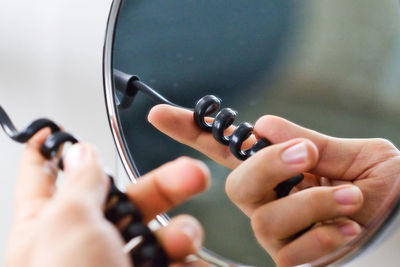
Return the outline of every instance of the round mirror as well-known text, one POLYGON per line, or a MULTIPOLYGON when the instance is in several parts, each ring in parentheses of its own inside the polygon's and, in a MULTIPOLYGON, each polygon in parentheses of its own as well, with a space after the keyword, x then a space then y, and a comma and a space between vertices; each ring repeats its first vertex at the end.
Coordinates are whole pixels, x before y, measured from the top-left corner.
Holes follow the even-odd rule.
MULTIPOLYGON (((108 24, 104 54, 104 77, 106 101, 111 127, 121 159, 130 179, 134 181, 143 174, 179 156, 195 157, 205 162, 211 170, 212 184, 207 192, 171 211, 169 215, 188 213, 198 218, 206 230, 205 248, 197 255, 212 264, 223 266, 241 264, 260 266, 274 266, 275 253, 256 238, 246 209, 236 206, 228 197, 225 191, 226 178, 235 169, 270 143, 279 145, 279 141, 263 139, 253 134, 251 125, 241 122, 254 122, 265 114, 272 114, 327 135, 345 138, 384 138, 400 145, 400 107, 397 102, 400 96, 398 71, 400 67, 400 30, 398 8, 396 1, 353 0, 349 1, 250 1, 232 0, 208 1, 114 0, 108 24), (227 133, 226 127, 232 124, 248 127, 240 133, 227 133), (188 137, 207 140, 199 147, 188 141, 188 137), (197 125, 193 113, 197 115, 197 124, 206 123, 203 128, 219 128, 208 132, 197 125), (154 111, 153 107, 161 103, 167 104, 154 111), (217 118, 203 120, 204 115, 214 117, 217 112, 217 118), (221 160, 221 150, 230 161, 221 160), (148 116, 151 109, 153 118, 150 124, 148 116), (236 113, 223 108, 233 108, 236 113), (219 98, 205 97, 212 94, 219 98), (228 146, 222 151, 222 143, 228 146)), ((282 217, 271 214, 266 232, 292 225, 297 233, 279 239, 281 247, 295 243, 320 226, 349 219, 358 225, 358 231, 354 231, 332 247, 336 239, 318 240, 328 247, 313 256, 305 257, 301 247, 297 247, 298 264, 325 265, 358 253, 376 240, 397 214, 400 171, 383 178, 379 176, 366 179, 369 168, 359 173, 342 173, 341 177, 318 177, 318 184, 309 185, 310 173, 296 174, 276 185, 274 198, 264 202, 284 203, 285 198, 316 187, 331 187, 350 183, 361 189, 363 201, 355 216, 338 215, 322 219, 315 218, 309 226, 301 228, 303 218, 302 207, 292 208, 282 204, 282 217)), ((360 158, 354 158, 348 165, 373 159, 378 165, 380 153, 378 148, 360 158)), ((259 176, 256 168, 243 175, 242 188, 252 188, 252 178, 259 176)), ((337 145, 335 156, 337 161, 346 156, 337 145)), ((168 215, 160 215, 157 220, 163 225, 168 224, 168 215)), ((387 141, 370 139, 377 146, 389 145, 387 141)), ((321 213, 335 209, 328 204, 319 209, 321 213)), ((290 128, 282 128, 279 133, 290 136, 290 128)), ((264 165, 274 164, 273 159, 265 160, 264 165)), ((314 198, 311 203, 322 203, 322 199, 314 198)), ((323 158, 324 150, 319 148, 319 155, 323 158)), ((332 169, 342 167, 332 162, 332 169)), ((289 127, 298 127, 285 121, 289 127)), ((299 198, 298 203, 308 203, 299 198)), ((308 250, 314 249, 310 243, 308 250)))

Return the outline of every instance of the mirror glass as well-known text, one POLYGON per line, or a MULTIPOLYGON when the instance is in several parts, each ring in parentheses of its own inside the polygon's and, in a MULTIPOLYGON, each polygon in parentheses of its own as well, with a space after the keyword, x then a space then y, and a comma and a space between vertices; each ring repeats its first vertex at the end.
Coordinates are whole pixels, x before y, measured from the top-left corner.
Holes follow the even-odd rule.
MULTIPOLYGON (((147 120, 147 115, 155 103, 143 93, 138 93, 128 108, 120 108, 121 94, 115 87, 116 82, 111 79, 113 70, 138 75, 142 81, 176 104, 193 109, 197 100, 206 95, 215 95, 222 99, 222 107, 229 107, 239 111, 234 123, 249 122, 253 124, 262 115, 273 114, 328 135, 346 138, 368 138, 377 137, 389 139, 393 144, 400 144, 400 74, 400 32, 398 2, 389 0, 292 1, 270 0, 243 1, 239 0, 199 1, 126 0, 114 2, 114 12, 110 19, 105 54, 106 91, 113 90, 107 97, 109 111, 116 115, 116 125, 112 125, 114 133, 119 136, 127 167, 137 177, 171 160, 184 155, 200 159, 208 165, 212 174, 212 185, 208 191, 171 211, 170 216, 187 212, 197 217, 206 230, 205 247, 235 262, 259 266, 274 266, 273 261, 265 250, 256 241, 248 218, 230 201, 225 192, 225 181, 231 170, 218 164, 195 150, 177 142, 155 129, 147 120)), ((362 223, 364 229, 357 242, 366 242, 362 237, 370 237, 390 211, 397 198, 397 186, 393 183, 392 189, 376 200, 376 213, 362 223)))

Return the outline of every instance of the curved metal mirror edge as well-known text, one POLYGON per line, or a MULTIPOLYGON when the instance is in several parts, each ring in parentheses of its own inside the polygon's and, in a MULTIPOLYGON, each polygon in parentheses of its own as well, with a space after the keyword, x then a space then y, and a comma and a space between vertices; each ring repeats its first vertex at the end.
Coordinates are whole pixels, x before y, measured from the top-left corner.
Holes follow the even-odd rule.
POLYGON ((364 231, 358 237, 336 251, 310 263, 310 266, 324 266, 328 265, 335 266, 342 266, 351 262, 357 259, 370 250, 380 245, 386 241, 391 231, 400 225, 400 196, 397 196, 393 201, 388 209, 382 211, 375 215, 375 219, 371 221, 364 231))
MULTIPOLYGON (((103 50, 103 83, 106 108, 109 124, 119 157, 130 180, 135 184, 139 174, 130 158, 124 138, 119 129, 119 118, 116 105, 114 101, 113 82, 113 65, 112 61, 113 57, 113 43, 115 35, 115 27, 116 27, 120 9, 123 3, 123 0, 113 0, 111 6, 106 28, 103 50)), ((216 266, 226 267, 245 266, 231 263, 222 257, 204 248, 196 255, 200 258, 216 266)), ((169 218, 167 214, 159 214, 156 219, 159 225, 165 226, 169 223, 169 218)))

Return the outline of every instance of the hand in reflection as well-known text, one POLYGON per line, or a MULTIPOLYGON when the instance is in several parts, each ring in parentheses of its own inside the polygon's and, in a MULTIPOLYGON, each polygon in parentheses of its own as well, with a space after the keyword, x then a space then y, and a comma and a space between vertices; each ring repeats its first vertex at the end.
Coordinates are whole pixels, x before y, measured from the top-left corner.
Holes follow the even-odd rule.
POLYGON ((192 113, 186 110, 165 105, 158 105, 151 110, 148 119, 157 129, 178 141, 198 150, 217 162, 233 169, 226 182, 226 192, 231 199, 251 220, 251 224, 257 239, 262 246, 272 257, 279 266, 289 266, 301 264, 314 260, 335 250, 354 238, 373 217, 375 213, 389 204, 391 200, 387 198, 391 192, 392 200, 397 194, 399 187, 397 181, 400 177, 400 152, 388 141, 381 139, 343 139, 331 137, 301 127, 281 118, 273 116, 265 116, 259 119, 255 125, 255 135, 248 140, 251 144, 257 138, 265 137, 275 145, 263 149, 244 162, 239 161, 229 152, 229 148, 218 143, 211 135, 199 129, 194 123, 192 113), (305 173, 305 180, 293 190, 289 196, 277 200, 274 189, 278 184, 299 173, 305 173), (297 234, 312 225, 313 227, 301 235, 297 234))
MULTIPOLYGON (((103 209, 108 189, 108 178, 103 172, 94 149, 89 144, 76 144, 69 149, 65 159, 65 174, 63 184, 55 189, 56 170, 49 169, 49 163, 41 156, 39 149, 50 132, 45 129, 38 133, 30 140, 22 157, 16 191, 16 202, 15 219, 8 246, 6 257, 6 266, 42 267, 47 266, 56 267, 69 266, 131 266, 129 258, 123 251, 123 241, 115 227, 104 218, 103 209)), ((141 210, 146 221, 152 220, 156 215, 169 209, 205 189, 208 183, 208 171, 202 163, 186 158, 182 158, 163 166, 142 177, 138 184, 127 187, 127 194, 141 210)), ((159 241, 173 260, 179 261, 198 250, 201 245, 203 233, 200 224, 190 216, 183 215, 174 218, 168 226, 157 231, 159 241)))

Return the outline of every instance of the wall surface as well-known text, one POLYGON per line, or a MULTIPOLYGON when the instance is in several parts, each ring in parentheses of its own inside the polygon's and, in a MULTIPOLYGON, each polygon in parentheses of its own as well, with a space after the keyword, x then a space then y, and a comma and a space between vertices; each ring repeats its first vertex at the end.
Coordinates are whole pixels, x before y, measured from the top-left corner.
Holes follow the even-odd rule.
MULTIPOLYGON (((106 165, 113 169, 115 162, 114 146, 107 121, 103 96, 102 71, 102 49, 106 22, 111 0, 87 0, 83 1, 73 0, 54 0, 22 1, 2 0, 0 11, 0 103, 14 120, 17 127, 21 128, 39 117, 48 117, 62 124, 67 130, 96 145, 106 165)), ((0 199, 2 214, 0 224, 0 261, 3 261, 6 239, 11 227, 13 211, 13 192, 19 158, 23 147, 11 141, 0 130, 0 199)))
MULTIPOLYGON (((93 143, 98 147, 106 165, 113 168, 115 164, 115 155, 113 143, 107 123, 103 97, 102 74, 102 50, 105 27, 111 0, 87 0, 83 1, 71 0, 47 0, 27 1, 3 0, 0 13, 0 102, 20 128, 38 117, 48 117, 59 122, 68 130, 93 143)), ((13 143, 0 132, 0 203, 2 214, 0 225, 0 261, 3 262, 6 239, 11 227, 13 212, 13 192, 19 157, 23 146, 13 143)), ((400 243, 400 231, 395 231, 387 242, 347 266, 396 266, 400 258, 398 251, 400 243)))

